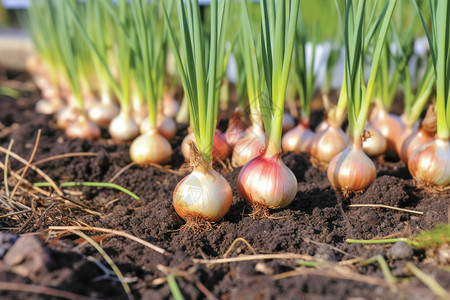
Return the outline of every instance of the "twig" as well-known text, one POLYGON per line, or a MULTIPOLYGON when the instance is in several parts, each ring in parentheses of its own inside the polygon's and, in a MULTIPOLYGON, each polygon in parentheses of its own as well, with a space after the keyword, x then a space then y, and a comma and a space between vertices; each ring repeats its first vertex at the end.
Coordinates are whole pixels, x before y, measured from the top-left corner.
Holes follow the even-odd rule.
POLYGON ((406 265, 409 270, 420 280, 432 290, 435 294, 444 299, 448 299, 450 298, 450 294, 440 285, 431 277, 427 275, 418 268, 413 264, 411 262, 407 262, 406 265))
POLYGON ((0 282, 0 290, 5 291, 22 292, 39 294, 53 297, 69 299, 78 300, 88 300, 93 298, 83 296, 69 292, 48 287, 44 286, 29 284, 20 283, 6 282, 0 282))
POLYGON ((26 173, 29 168, 30 165, 34 158, 39 144, 41 133, 41 129, 39 129, 37 135, 35 144, 31 155, 30 158, 25 166, 21 175, 18 181, 15 185, 11 194, 10 199, 13 199, 18 187, 22 182, 26 173))
MULTIPOLYGON (((59 188, 52 179, 48 176, 40 169, 31 164, 30 163, 30 168, 35 171, 40 175, 48 182, 49 182, 54 189, 58 194, 59 195, 63 195, 62 191, 59 188)), ((29 162, 26 161, 21 157, 13 152, 10 152, 10 155, 25 165, 29 162)), ((8 150, 3 147, 0 146, 0 151, 6 153, 7 153, 8 150)))
POLYGON ((123 287, 128 299, 132 299, 131 292, 129 285, 122 279, 124 279, 123 275, 120 270, 117 266, 105 251, 94 241, 88 236, 83 233, 83 232, 76 230, 68 230, 71 232, 83 238, 87 241, 102 255, 105 260, 110 266, 114 272, 121 283, 123 287))
POLYGON ((7 182, 8 176, 8 171, 9 157, 11 150, 11 149, 14 143, 14 139, 11 139, 10 144, 9 142, 8 148, 6 152, 5 160, 4 177, 4 181, 5 191, 7 198, 11 198, 9 197, 9 193, 8 180, 7 182))
MULTIPOLYGON (((25 179, 23 179, 23 182, 27 184, 26 185, 30 187, 36 191, 46 196, 50 196, 50 193, 44 190, 34 186, 29 182, 25 179)), ((21 179, 20 178, 20 176, 14 172, 15 171, 10 170, 10 174, 17 180, 21 179)), ((0 162, 0 168, 5 169, 5 165, 2 165, 4 164, 0 162)))
POLYGON ((162 170, 166 171, 173 174, 181 176, 185 174, 186 172, 171 170, 173 169, 166 168, 158 164, 152 163, 150 163, 147 165, 155 167, 162 170))
POLYGON ((107 182, 112 183, 122 174, 127 170, 137 164, 134 162, 132 162, 130 163, 124 167, 119 170, 119 171, 107 182))
POLYGON ((423 212, 419 211, 412 210, 395 207, 381 204, 352 204, 348 206, 351 207, 374 207, 390 209, 395 210, 411 213, 416 214, 423 215, 423 212))
POLYGON ((49 230, 64 231, 76 230, 89 231, 94 231, 101 232, 124 237, 134 241, 147 247, 161 254, 165 255, 169 254, 167 251, 157 246, 152 244, 132 235, 125 232, 109 229, 96 227, 84 226, 86 227, 80 226, 51 226, 50 225, 49 230))
POLYGON ((244 239, 244 238, 238 237, 240 238, 236 238, 228 249, 223 256, 223 258, 226 258, 229 254, 233 248, 236 244, 236 243, 240 241, 247 245, 249 249, 253 252, 254 255, 258 255, 257 254, 254 249, 249 243, 249 242, 244 239))
POLYGON ((31 211, 32 210, 23 210, 25 211, 21 211, 9 213, 4 215, 0 215, 0 218, 3 218, 17 215, 27 213, 31 211))
POLYGON ((280 253, 278 254, 269 254, 249 255, 245 255, 232 258, 213 259, 209 260, 201 259, 192 259, 194 263, 211 264, 216 264, 236 262, 243 261, 260 260, 273 259, 298 259, 311 260, 315 259, 312 256, 293 253, 280 253))

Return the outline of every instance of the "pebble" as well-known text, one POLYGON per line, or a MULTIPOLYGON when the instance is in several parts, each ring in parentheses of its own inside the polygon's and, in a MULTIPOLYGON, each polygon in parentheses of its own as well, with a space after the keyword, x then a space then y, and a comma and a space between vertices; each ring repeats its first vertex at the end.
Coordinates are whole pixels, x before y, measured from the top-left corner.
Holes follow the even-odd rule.
POLYGON ((391 247, 390 252, 390 257, 393 259, 408 259, 412 257, 413 253, 413 248, 405 242, 404 241, 401 241, 397 242, 391 247))
POLYGON ((313 256, 317 259, 329 261, 336 261, 336 259, 334 251, 327 246, 322 246, 317 249, 315 255, 313 256))

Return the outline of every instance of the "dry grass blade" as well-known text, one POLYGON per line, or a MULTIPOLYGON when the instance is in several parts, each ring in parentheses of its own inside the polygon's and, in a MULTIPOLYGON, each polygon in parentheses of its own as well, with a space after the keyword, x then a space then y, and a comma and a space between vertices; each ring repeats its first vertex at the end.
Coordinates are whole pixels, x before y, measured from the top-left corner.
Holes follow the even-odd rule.
POLYGON ((110 229, 95 227, 85 226, 87 227, 79 226, 50 226, 48 230, 63 231, 79 230, 82 231, 95 231, 99 232, 108 233, 112 235, 121 236, 127 238, 145 246, 161 254, 165 255, 169 254, 167 251, 157 246, 143 240, 137 237, 132 235, 125 232, 110 229))
POLYGON ((248 248, 252 251, 254 255, 258 255, 257 254, 254 249, 249 243, 248 241, 243 238, 239 237, 240 238, 236 238, 230 246, 223 256, 225 258, 227 257, 234 247, 238 242, 242 242, 247 245, 248 248))
POLYGON ((395 207, 381 204, 352 204, 348 206, 351 207, 367 207, 384 208, 389 209, 406 212, 416 214, 423 215, 423 212, 419 211, 412 210, 395 207))
MULTIPOLYGON (((50 193, 40 188, 35 186, 29 182, 25 179, 23 179, 22 182, 26 184, 29 187, 33 189, 37 192, 46 196, 50 196, 50 193)), ((17 180, 19 180, 21 178, 18 174, 11 170, 10 169, 10 174, 17 180)), ((4 164, 0 162, 0 168, 5 169, 5 165, 4 164)))
POLYGON ((93 298, 83 296, 69 292, 56 289, 48 287, 30 284, 19 283, 7 282, 0 282, 0 291, 6 291, 21 292, 39 294, 47 296, 61 298, 77 300, 88 300, 93 298))
POLYGON ((257 260, 278 259, 296 259, 311 260, 315 259, 312 256, 293 253, 280 253, 278 254, 269 254, 249 255, 245 255, 232 258, 212 259, 211 260, 205 259, 192 259, 194 263, 211 264, 216 264, 236 262, 245 261, 257 260))
POLYGON ((41 130, 39 128, 37 135, 35 144, 31 155, 30 158, 25 166, 25 167, 22 172, 18 181, 15 185, 11 194, 10 199, 13 199, 18 187, 22 182, 26 173, 29 168, 29 167, 35 156, 39 143, 41 134, 41 130))
MULTIPOLYGON (((40 169, 31 164, 30 163, 30 168, 35 171, 41 176, 48 182, 50 183, 52 187, 58 194, 59 195, 63 195, 62 191, 59 188, 53 180, 48 176, 40 169)), ((10 152, 11 157, 13 157, 25 165, 29 164, 28 163, 28 162, 18 155, 13 152, 10 152)), ((6 153, 9 151, 3 147, 0 146, 0 151, 4 153, 6 153)))
POLYGON ((117 178, 127 170, 137 164, 133 162, 130 163, 121 169, 107 182, 112 183, 117 179, 117 178))
POLYGON ((437 283, 435 279, 428 275, 423 272, 413 264, 409 261, 406 265, 409 270, 419 279, 438 296, 443 298, 444 299, 449 299, 450 295, 442 286, 437 283))
POLYGON ((8 170, 9 158, 11 151, 11 149, 14 143, 14 139, 12 139, 9 144, 8 148, 6 152, 5 160, 4 177, 4 184, 6 196, 9 198, 9 189, 7 180, 8 178, 8 170))

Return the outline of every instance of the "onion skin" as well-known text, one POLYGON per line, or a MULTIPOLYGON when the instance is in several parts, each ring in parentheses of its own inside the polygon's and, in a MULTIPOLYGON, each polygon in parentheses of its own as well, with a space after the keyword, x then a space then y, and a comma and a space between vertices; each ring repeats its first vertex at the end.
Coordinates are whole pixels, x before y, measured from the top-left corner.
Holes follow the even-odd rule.
POLYGON ((284 134, 295 127, 295 122, 294 118, 288 113, 286 112, 283 113, 282 130, 282 134, 284 134))
POLYGON ((165 96, 163 99, 163 109, 162 107, 163 113, 164 115, 173 119, 174 118, 175 118, 179 110, 180 106, 180 104, 170 95, 165 95, 165 96))
POLYGON ((341 128, 334 128, 333 126, 329 126, 324 130, 320 131, 315 134, 313 139, 311 145, 310 151, 311 159, 314 165, 322 169, 326 169, 329 163, 332 159, 335 156, 346 149, 349 143, 349 139, 348 137, 341 128))
MULTIPOLYGON (((176 126, 175 121, 171 118, 161 114, 158 114, 157 119, 157 129, 160 134, 165 138, 170 141, 175 135, 176 133, 176 126)), ((141 133, 142 134, 150 130, 151 128, 151 123, 149 118, 147 116, 147 118, 143 120, 140 124, 139 128, 141 133)))
POLYGON ((233 148, 237 143, 237 142, 245 136, 245 125, 243 121, 242 120, 242 113, 239 108, 236 108, 232 113, 230 117, 228 127, 225 133, 224 132, 225 136, 227 142, 229 146, 233 148))
MULTIPOLYGON (((175 210, 179 216, 188 222, 197 221, 215 222, 223 218, 230 208, 232 201, 232 191, 230 186, 223 176, 212 169, 211 164, 204 161, 197 149, 190 150, 194 152, 191 162, 193 169, 192 173, 183 178, 177 185, 174 191, 173 198, 173 204, 175 210)), ((191 145, 194 143, 191 139, 191 145)))
POLYGON ((370 158, 365 153, 362 149, 362 143, 360 139, 357 139, 344 150, 335 156, 329 163, 327 171, 327 176, 333 188, 341 192, 346 197, 351 193, 362 191, 368 187, 376 179, 376 169, 374 164, 370 158))
POLYGON ((387 148, 387 141, 386 139, 378 129, 370 124, 365 125, 365 130, 368 134, 367 133, 368 137, 364 139, 362 143, 363 151, 371 158, 375 158, 385 153, 385 152, 387 148))
POLYGON ((99 103, 95 104, 90 108, 88 113, 89 119, 98 125, 104 127, 108 127, 112 120, 118 115, 119 111, 119 107, 111 100, 103 100, 99 103))
POLYGON ((405 126, 405 128, 402 133, 401 137, 397 140, 396 145, 396 150, 398 155, 403 162, 402 154, 402 150, 403 144, 405 141, 409 136, 418 132, 419 128, 418 122, 417 122, 413 124, 415 125, 409 126, 405 126))
POLYGON ((386 155, 390 157, 397 157, 396 143, 401 137, 405 127, 400 117, 396 115, 388 113, 382 109, 376 111, 378 113, 373 116, 372 125, 378 129, 383 135, 387 139, 387 144, 386 155))
POLYGON ((236 167, 243 166, 251 160, 261 154, 261 150, 265 143, 265 134, 261 127, 257 125, 252 125, 247 131, 248 133, 241 139, 237 142, 233 150, 232 159, 232 165, 236 167))
POLYGON ((308 126, 304 124, 299 124, 294 128, 289 131, 283 136, 282 141, 282 148, 284 152, 294 152, 298 154, 304 152, 309 153, 314 135, 314 131, 310 130, 308 126))
POLYGON ((290 204, 295 198, 297 191, 297 181, 295 176, 291 170, 285 165, 281 159, 281 152, 275 153, 274 147, 270 145, 265 149, 261 155, 253 159, 242 168, 239 174, 237 182, 239 192, 242 197, 253 206, 274 209, 284 208, 290 204))
MULTIPOLYGON (((216 129, 213 144, 212 157, 213 155, 213 161, 225 160, 229 155, 231 151, 231 147, 227 143, 224 135, 221 131, 216 129)), ((186 161, 190 161, 190 149, 188 141, 191 140, 195 142, 195 137, 194 133, 189 133, 184 139, 181 146, 181 151, 186 161)))
POLYGON ((66 135, 70 138, 73 139, 77 138, 91 140, 100 138, 101 133, 100 128, 94 123, 88 120, 84 114, 80 114, 77 119, 68 126, 65 130, 66 135))
POLYGON ((133 161, 134 162, 140 165, 147 165, 151 163, 157 163, 157 164, 169 161, 171 158, 172 152, 172 148, 169 142, 161 135, 155 130, 149 130, 149 131, 140 136, 135 139, 131 145, 130 150, 130 156, 133 161))
POLYGON ((109 126, 108 130, 113 140, 120 141, 126 141, 134 139, 139 133, 139 129, 137 123, 131 118, 129 113, 122 111, 119 115, 112 120, 109 126))
POLYGON ((56 115, 56 119, 57 127, 64 130, 79 117, 79 111, 74 106, 68 105, 58 111, 56 115))
POLYGON ((315 129, 314 132, 317 133, 326 129, 330 126, 329 122, 326 120, 322 120, 324 121, 321 121, 315 129))
POLYGON ((401 160, 406 164, 408 164, 409 157, 410 157, 413 152, 419 147, 427 143, 431 142, 434 138, 435 133, 431 133, 426 130, 422 127, 418 131, 414 132, 407 137, 404 141, 401 148, 400 155, 401 160))
POLYGON ((410 155, 408 162, 408 168, 412 176, 417 182, 419 186, 435 191, 441 191, 449 188, 450 180, 450 141, 437 138, 430 142, 419 147, 410 155))

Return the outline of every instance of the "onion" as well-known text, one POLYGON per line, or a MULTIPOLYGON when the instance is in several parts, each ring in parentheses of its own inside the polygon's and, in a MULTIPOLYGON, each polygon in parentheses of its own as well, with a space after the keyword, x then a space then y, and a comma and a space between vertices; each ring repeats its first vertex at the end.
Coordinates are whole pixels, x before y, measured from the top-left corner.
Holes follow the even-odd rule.
POLYGON ((39 100, 36 104, 36 110, 38 113, 50 115, 55 113, 61 109, 62 104, 60 99, 56 97, 48 99, 43 99, 39 100))
MULTIPOLYGON (((157 129, 160 134, 165 138, 170 141, 175 135, 176 131, 176 125, 173 119, 162 114, 158 114, 157 117, 157 129)), ((140 124, 139 128, 141 133, 145 133, 151 129, 151 125, 150 120, 147 116, 147 118, 143 120, 140 124)))
POLYGON ((191 160, 191 165, 193 169, 192 173, 182 179, 177 185, 174 191, 173 202, 174 207, 177 214, 189 223, 208 222, 214 222, 219 220, 224 217, 231 205, 232 201, 232 191, 230 186, 223 176, 213 170, 211 164, 204 161, 191 139, 187 145, 191 148, 190 152, 193 153, 191 160))
POLYGON ((441 191, 449 188, 450 180, 450 142, 448 139, 444 140, 444 139, 435 138, 434 140, 417 148, 410 156, 408 162, 408 168, 412 176, 418 183, 419 187, 423 187, 435 191, 441 191))
POLYGON ((295 121, 294 119, 289 113, 285 112, 283 113, 282 130, 282 134, 283 134, 292 129, 295 127, 295 121))
POLYGON ((405 125, 405 127, 400 137, 396 142, 395 147, 396 145, 396 151, 399 157, 403 160, 402 157, 402 147, 404 142, 409 136, 418 132, 419 128, 419 124, 420 123, 416 122, 411 126, 409 126, 405 125))
POLYGON ((341 192, 346 197, 353 192, 358 192, 367 188, 376 178, 376 169, 374 164, 370 158, 366 155, 362 149, 362 142, 360 138, 353 141, 346 149, 338 154, 330 161, 327 172, 328 178, 333 188, 341 192))
POLYGON ((241 110, 237 107, 231 114, 228 125, 228 127, 225 133, 225 137, 227 142, 230 147, 234 147, 239 140, 245 136, 245 125, 243 121, 242 120, 242 114, 241 110))
POLYGON ((294 152, 298 154, 304 152, 309 153, 312 141, 314 136, 314 132, 305 124, 300 123, 294 128, 289 131, 283 136, 282 141, 282 148, 284 152, 294 152))
POLYGON ((315 134, 311 144, 310 152, 311 158, 313 165, 322 169, 326 169, 331 159, 339 153, 346 149, 349 143, 348 137, 341 128, 334 128, 333 126, 329 126, 324 130, 320 131, 315 134))
POLYGON ((79 112, 77 108, 71 105, 67 105, 61 109, 57 112, 56 117, 57 127, 64 130, 65 129, 78 118, 79 114, 79 112))
MULTIPOLYGON (((139 96, 136 92, 133 96, 132 101, 132 106, 133 108, 132 112, 132 116, 135 121, 137 124, 141 124, 148 116, 148 107, 146 103, 141 101, 139 96)), ((143 133, 143 131, 140 132, 143 133)))
POLYGON ((315 129, 314 132, 317 133, 326 129, 330 126, 329 122, 326 120, 322 120, 324 121, 321 121, 315 129))
POLYGON ((372 121, 372 125, 378 129, 383 135, 387 141, 387 145, 386 154, 391 157, 397 157, 396 147, 396 143, 401 137, 404 129, 404 125, 399 116, 392 114, 387 113, 384 109, 380 109, 375 111, 372 121))
MULTIPOLYGON (((220 131, 216 129, 213 144, 212 155, 214 161, 223 160, 227 158, 231 151, 230 147, 227 143, 224 134, 220 131)), ((184 139, 181 146, 181 150, 186 162, 187 161, 190 161, 190 151, 191 147, 189 147, 189 141, 191 140, 196 143, 194 133, 189 133, 184 139)))
POLYGON ((387 148, 387 141, 386 139, 377 128, 370 124, 367 124, 364 129, 366 135, 363 140, 362 145, 363 150, 369 157, 374 158, 384 154, 387 148))
POLYGON ((180 105, 177 100, 173 98, 170 94, 166 94, 163 99, 163 104, 162 102, 163 110, 163 114, 168 117, 173 118, 175 118, 177 114, 180 107, 180 105))
POLYGON ((253 213, 257 216, 267 214, 267 209, 276 209, 288 206, 293 200, 297 192, 297 181, 295 176, 291 170, 285 165, 281 159, 281 153, 273 143, 274 142, 270 141, 268 147, 264 149, 261 155, 248 162, 240 171, 237 182, 239 194, 254 207, 253 213))
POLYGON ((130 150, 130 156, 133 161, 134 162, 140 165, 146 165, 150 163, 160 163, 169 161, 171 157, 172 153, 172 149, 170 143, 161 135, 155 130, 150 130, 136 138, 131 145, 130 150))
POLYGON ((102 127, 108 127, 111 122, 119 113, 119 108, 110 97, 106 96, 102 98, 100 103, 95 104, 89 109, 88 113, 90 120, 102 127))
POLYGON ((111 136, 114 140, 121 141, 126 141, 131 140, 139 134, 139 130, 138 126, 135 121, 131 118, 129 113, 123 111, 111 121, 108 130, 111 136))
POLYGON ((101 133, 100 128, 96 124, 92 122, 87 119, 86 115, 80 114, 77 119, 68 126, 65 130, 67 136, 73 139, 77 138, 84 139, 96 139, 100 137, 101 133))
POLYGON ((261 126, 254 124, 247 131, 248 133, 241 139, 237 142, 233 150, 232 158, 232 162, 233 166, 238 167, 244 165, 254 158, 261 154, 261 150, 265 143, 265 134, 261 126))

